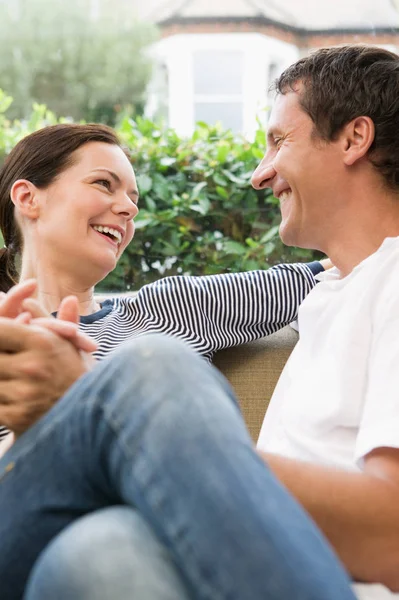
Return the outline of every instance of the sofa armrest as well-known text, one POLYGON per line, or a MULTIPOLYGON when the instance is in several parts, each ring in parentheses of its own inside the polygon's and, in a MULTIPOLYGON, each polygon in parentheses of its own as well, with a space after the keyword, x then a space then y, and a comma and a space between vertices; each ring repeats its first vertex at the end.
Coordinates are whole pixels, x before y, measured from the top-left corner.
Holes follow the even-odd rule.
POLYGON ((288 326, 275 333, 256 341, 220 351, 214 357, 214 365, 221 370, 233 386, 240 403, 243 414, 252 438, 256 441, 258 436, 263 419, 272 394, 281 372, 298 338, 298 333, 288 326))

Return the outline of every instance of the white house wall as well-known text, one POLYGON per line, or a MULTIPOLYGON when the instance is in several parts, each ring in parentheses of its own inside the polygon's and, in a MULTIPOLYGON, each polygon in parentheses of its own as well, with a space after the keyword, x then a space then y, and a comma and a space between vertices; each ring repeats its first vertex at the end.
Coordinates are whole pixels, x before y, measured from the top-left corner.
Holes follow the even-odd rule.
MULTIPOLYGON (((223 33, 219 34, 181 34, 165 38, 154 45, 152 52, 157 62, 166 67, 167 81, 166 90, 155 83, 150 86, 147 113, 154 116, 162 104, 162 95, 167 93, 168 123, 181 135, 191 135, 195 125, 194 109, 195 101, 200 102, 205 98, 194 95, 193 57, 195 52, 205 51, 220 52, 242 52, 242 92, 235 100, 242 102, 242 133, 251 136, 256 128, 256 120, 257 114, 264 122, 266 117, 265 109, 270 99, 267 92, 270 83, 269 78, 271 74, 274 78, 286 67, 298 58, 298 49, 293 45, 255 33, 223 33)), ((226 97, 214 95, 214 102, 226 102, 226 97)), ((208 93, 213 94, 211 88, 208 93)))

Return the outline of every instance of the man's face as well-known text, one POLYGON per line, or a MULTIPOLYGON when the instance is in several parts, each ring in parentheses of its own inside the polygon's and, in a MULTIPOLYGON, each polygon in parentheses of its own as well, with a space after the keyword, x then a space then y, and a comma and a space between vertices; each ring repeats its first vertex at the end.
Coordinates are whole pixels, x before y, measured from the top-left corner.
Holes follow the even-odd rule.
POLYGON ((328 244, 329 236, 333 234, 333 224, 337 215, 337 207, 334 200, 337 196, 345 174, 340 150, 342 146, 339 141, 325 142, 318 137, 315 131, 313 122, 299 105, 300 83, 295 90, 277 97, 269 122, 267 151, 252 177, 252 185, 257 189, 272 188, 275 197, 279 199, 282 218, 280 229, 280 237, 286 245, 317 249, 324 251, 328 244))

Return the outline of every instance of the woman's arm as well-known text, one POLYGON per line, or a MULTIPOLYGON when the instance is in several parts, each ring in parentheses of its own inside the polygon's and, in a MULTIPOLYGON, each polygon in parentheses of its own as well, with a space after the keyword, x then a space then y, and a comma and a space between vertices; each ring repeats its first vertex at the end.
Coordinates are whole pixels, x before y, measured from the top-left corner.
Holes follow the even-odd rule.
POLYGON ((3 456, 12 445, 14 441, 14 434, 7 429, 6 427, 0 426, 0 458, 3 456))
POLYGON ((269 270, 196 277, 171 277, 162 279, 141 289, 136 299, 137 304, 145 311, 155 317, 155 329, 183 339, 203 355, 210 357, 216 350, 250 341, 275 332, 296 318, 299 306, 305 297, 316 284, 315 275, 324 269, 319 262, 305 264, 286 264, 275 266, 269 270))

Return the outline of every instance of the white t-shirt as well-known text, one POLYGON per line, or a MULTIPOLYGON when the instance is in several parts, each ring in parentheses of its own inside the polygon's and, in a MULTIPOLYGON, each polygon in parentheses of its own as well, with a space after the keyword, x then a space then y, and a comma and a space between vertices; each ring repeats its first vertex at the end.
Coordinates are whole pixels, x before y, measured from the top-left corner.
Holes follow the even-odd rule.
MULTIPOLYGON (((292 458, 353 471, 361 470, 364 456, 374 449, 382 446, 399 448, 399 238, 387 238, 378 251, 359 264, 347 277, 340 279, 336 269, 317 275, 320 282, 301 304, 298 317, 300 338, 280 378, 263 423, 258 442, 259 449, 292 458)), ((355 590, 359 597, 374 600, 399 598, 399 594, 393 594, 381 586, 361 585, 355 590)))

